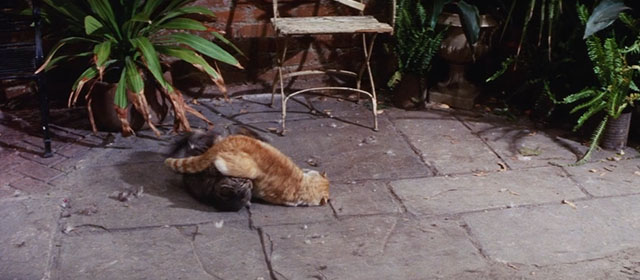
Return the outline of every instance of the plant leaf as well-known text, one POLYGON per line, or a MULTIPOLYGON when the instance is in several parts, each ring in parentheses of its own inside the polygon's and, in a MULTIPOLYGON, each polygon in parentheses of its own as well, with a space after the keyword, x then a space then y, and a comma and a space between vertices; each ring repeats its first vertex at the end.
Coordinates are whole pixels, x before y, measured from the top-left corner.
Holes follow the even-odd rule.
POLYGON ((111 6, 108 0, 88 0, 89 5, 94 12, 103 20, 109 23, 116 34, 121 38, 122 36, 120 32, 120 29, 116 21, 115 15, 111 6))
POLYGON ((587 22, 585 32, 583 38, 584 39, 607 27, 613 23, 618 17, 621 12, 630 9, 629 7, 625 6, 623 0, 603 0, 595 7, 593 12, 589 18, 587 22))
POLYGON ((93 40, 81 37, 69 37, 61 39, 53 48, 52 48, 47 57, 43 63, 35 72, 36 75, 45 69, 50 69, 53 65, 54 64, 49 65, 52 61, 52 60, 59 49, 67 43, 69 42, 76 41, 86 41, 94 43, 98 43, 98 41, 93 40))
POLYGON ((176 47, 172 47, 158 46, 157 49, 161 53, 181 59, 191 64, 196 68, 208 74, 213 82, 214 82, 225 96, 226 98, 227 90, 222 77, 219 72, 209 65, 209 64, 203 57, 199 55, 193 50, 176 47))
POLYGON ((479 12, 477 7, 469 4, 464 1, 456 2, 460 10, 460 18, 465 35, 469 44, 472 46, 476 43, 479 37, 480 27, 480 19, 479 12))
POLYGON ((431 29, 435 29, 438 19, 438 18, 442 12, 445 5, 451 2, 451 0, 434 0, 432 3, 432 13, 429 20, 429 25, 431 29))
POLYGON ((158 55, 156 51, 151 43, 148 38, 144 37, 138 37, 130 40, 133 46, 137 48, 142 54, 147 68, 162 87, 167 90, 171 92, 173 91, 172 87, 168 83, 163 77, 162 73, 162 69, 159 60, 158 55))
POLYGON ((125 57, 125 67, 127 79, 128 87, 130 90, 137 94, 143 93, 144 87, 144 82, 136 66, 131 57, 125 57))
POLYGON ((237 60, 237 59, 230 54, 228 52, 212 42, 199 36, 186 33, 175 33, 170 35, 171 39, 178 43, 184 44, 203 54, 212 58, 220 61, 234 66, 238 68, 243 69, 243 68, 237 60))
POLYGON ((126 86, 127 82, 126 75, 126 70, 122 70, 124 71, 121 71, 120 79, 118 83, 116 88, 114 100, 114 104, 120 108, 124 109, 127 105, 126 86))
POLYGON ((224 43, 228 46, 232 48, 238 53, 245 57, 247 56, 240 50, 240 49, 218 32, 214 32, 216 31, 212 32, 211 32, 214 37, 224 43))
POLYGON ((69 97, 68 102, 68 107, 70 107, 76 103, 78 96, 82 89, 85 84, 96 77, 98 73, 98 70, 94 67, 96 66, 92 66, 88 68, 78 77, 78 78, 74 83, 72 86, 72 90, 69 97))
POLYGON ((99 44, 95 45, 94 49, 95 61, 96 65, 98 68, 103 67, 104 64, 108 59, 110 55, 112 42, 109 40, 110 41, 105 41, 99 44))
POLYGON ((205 26, 205 25, 200 22, 199 21, 187 18, 175 18, 163 24, 158 26, 158 28, 165 29, 179 29, 188 30, 205 31, 209 29, 205 26))
POLYGON ((90 15, 89 15, 85 17, 84 22, 85 32, 88 36, 89 35, 103 27, 102 23, 94 17, 90 15))

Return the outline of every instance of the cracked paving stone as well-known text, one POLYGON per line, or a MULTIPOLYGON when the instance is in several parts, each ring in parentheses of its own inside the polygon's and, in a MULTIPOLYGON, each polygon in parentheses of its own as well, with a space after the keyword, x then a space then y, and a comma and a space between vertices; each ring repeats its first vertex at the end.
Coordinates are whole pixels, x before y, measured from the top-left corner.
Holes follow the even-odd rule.
POLYGON ((566 169, 578 183, 584 187, 589 193, 595 196, 610 196, 634 194, 640 193, 640 160, 636 159, 631 160, 611 161, 607 161, 577 166, 566 167, 566 169))
POLYGON ((60 249, 59 266, 59 279, 137 279, 207 279, 212 278, 201 266, 193 250, 190 239, 184 236, 176 228, 157 228, 140 230, 96 233, 63 236, 60 249))
MULTIPOLYGON (((429 176, 433 173, 421 160, 406 142, 398 139, 402 139, 389 120, 383 116, 379 118, 379 132, 371 131, 371 116, 355 118, 345 118, 345 122, 334 119, 319 119, 287 122, 287 127, 292 129, 283 137, 276 137, 271 144, 293 159, 300 167, 326 171, 330 180, 341 182, 362 179, 372 179, 401 178, 411 176, 429 176), (306 163, 309 158, 314 158, 318 166, 312 168, 306 163), (360 126, 348 123, 360 121, 360 126), (373 137, 376 141, 367 141, 373 137)), ((270 124, 257 124, 256 126, 266 128, 270 124)))
POLYGON ((254 230, 250 230, 245 222, 241 223, 225 223, 219 226, 214 223, 199 225, 193 244, 196 252, 205 270, 222 279, 270 279, 269 272, 262 247, 259 233, 254 230))
POLYGON ((550 202, 558 202, 564 199, 573 199, 586 197, 574 182, 569 179, 561 168, 553 167, 547 167, 522 170, 514 170, 503 172, 477 173, 483 176, 467 175, 403 180, 391 182, 392 189, 411 213, 419 215, 447 214, 474 211, 495 208, 509 207, 550 202))
POLYGON ((444 278, 463 271, 476 271, 484 269, 486 265, 481 255, 466 237, 465 231, 454 222, 442 221, 426 221, 400 220, 394 217, 375 217, 371 216, 324 223, 311 224, 306 227, 298 225, 264 227, 264 238, 268 243, 266 247, 274 249, 268 252, 275 274, 287 279, 420 279, 444 278))
POLYGON ((517 208, 467 214, 463 217, 486 254, 492 259, 498 262, 518 263, 532 265, 552 265, 550 264, 576 262, 605 257, 621 250, 640 247, 640 203, 640 195, 623 197, 607 198, 573 202, 576 208, 560 203, 529 208, 517 208))
POLYGON ((68 224, 75 226, 86 224, 94 224, 110 229, 201 223, 222 220, 228 221, 237 220, 248 220, 246 209, 238 212, 218 212, 211 206, 200 203, 190 196, 183 187, 181 175, 170 171, 160 162, 151 163, 123 164, 115 166, 95 167, 86 167, 73 172, 62 180, 56 181, 55 185, 67 194, 73 210, 96 206, 97 213, 90 215, 73 215, 65 219, 68 224), (134 191, 143 190, 141 197, 131 196, 129 201, 121 201, 109 197, 124 191, 134 191))
POLYGON ((0 205, 0 245, 0 279, 43 279, 49 269, 48 267, 51 241, 57 225, 58 211, 58 206, 49 200, 41 199, 26 199, 18 201, 3 201, 0 205))
POLYGON ((398 213, 402 211, 401 207, 397 203, 388 189, 385 183, 376 181, 367 181, 362 183, 358 183, 334 184, 331 190, 331 198, 330 202, 339 217, 343 216, 360 215, 387 214, 398 213))
POLYGON ((475 171, 496 171, 502 168, 498 165, 502 162, 490 148, 480 139, 470 131, 459 120, 446 120, 401 119, 395 121, 397 126, 408 138, 410 142, 422 155, 425 161, 432 165, 442 174, 469 173, 475 171))

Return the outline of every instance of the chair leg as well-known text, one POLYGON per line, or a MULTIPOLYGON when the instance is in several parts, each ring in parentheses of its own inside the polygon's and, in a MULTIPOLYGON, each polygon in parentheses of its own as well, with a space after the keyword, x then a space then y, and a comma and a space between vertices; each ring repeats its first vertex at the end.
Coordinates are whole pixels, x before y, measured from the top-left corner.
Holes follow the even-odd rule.
POLYGON ((37 92, 39 96, 40 106, 41 124, 41 128, 43 133, 44 151, 43 158, 49 158, 53 156, 52 151, 51 145, 51 141, 49 129, 49 104, 48 97, 44 89, 44 83, 43 79, 40 75, 36 80, 37 86, 37 92))
POLYGON ((374 131, 378 131, 377 105, 377 97, 374 79, 370 64, 370 60, 372 53, 374 44, 377 34, 373 34, 373 35, 369 43, 367 44, 366 34, 362 34, 363 42, 363 47, 365 58, 365 62, 360 72, 359 77, 360 81, 364 69, 366 65, 366 67, 370 81, 371 91, 372 108, 374 120, 374 131))
MULTIPOLYGON (((286 126, 286 105, 287 99, 284 90, 283 71, 283 67, 288 47, 289 36, 284 37, 284 44, 281 56, 278 62, 278 69, 277 76, 279 80, 280 92, 281 97, 282 119, 281 118, 282 125, 280 134, 285 136, 286 126)), ((275 91, 275 82, 274 87, 272 93, 272 104, 273 102, 273 94, 275 91)))

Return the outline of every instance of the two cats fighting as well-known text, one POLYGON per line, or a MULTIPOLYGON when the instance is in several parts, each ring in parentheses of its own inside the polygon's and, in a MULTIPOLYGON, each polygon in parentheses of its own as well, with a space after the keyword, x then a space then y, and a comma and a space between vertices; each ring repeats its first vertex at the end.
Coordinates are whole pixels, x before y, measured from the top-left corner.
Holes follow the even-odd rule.
MULTIPOLYGON (((164 163, 173 170, 181 173, 194 174, 216 171, 225 176, 248 179, 252 182, 251 192, 252 196, 270 203, 291 206, 313 206, 326 204, 329 200, 329 181, 324 173, 300 168, 287 156, 271 145, 258 139, 244 135, 231 135, 217 138, 212 146, 200 155, 183 158, 167 158, 164 163)), ((227 189, 231 197, 242 198, 242 192, 238 193, 238 188, 227 189)))

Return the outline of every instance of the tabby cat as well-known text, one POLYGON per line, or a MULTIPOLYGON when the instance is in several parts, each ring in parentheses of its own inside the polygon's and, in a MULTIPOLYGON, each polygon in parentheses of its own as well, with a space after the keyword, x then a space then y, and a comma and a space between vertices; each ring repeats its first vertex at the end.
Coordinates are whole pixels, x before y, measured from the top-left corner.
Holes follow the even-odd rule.
MULTIPOLYGON (((250 204, 252 183, 249 179, 225 176, 217 171, 213 165, 210 168, 194 174, 183 174, 183 182, 188 192, 196 199, 204 203, 212 206, 221 211, 237 211, 250 204)), ((171 155, 193 156, 200 155, 213 145, 213 142, 216 137, 220 137, 222 133, 215 131, 205 132, 196 130, 175 142, 171 155)), ((242 131, 233 131, 236 133, 250 134, 242 131)))
POLYGON ((291 206, 305 205, 309 206, 326 204, 329 199, 329 182, 325 174, 321 174, 317 171, 300 169, 291 159, 274 147, 260 140, 242 135, 233 135, 217 140, 214 145, 201 155, 179 159, 175 158, 169 158, 165 160, 165 164, 175 171, 186 173, 197 173, 213 166, 221 173, 227 176, 246 178, 253 180, 252 196, 270 203, 291 206))

